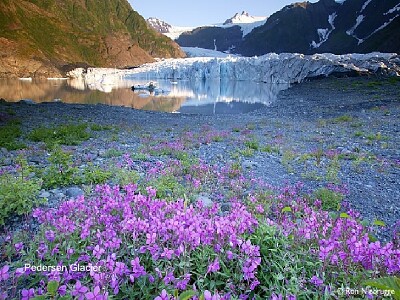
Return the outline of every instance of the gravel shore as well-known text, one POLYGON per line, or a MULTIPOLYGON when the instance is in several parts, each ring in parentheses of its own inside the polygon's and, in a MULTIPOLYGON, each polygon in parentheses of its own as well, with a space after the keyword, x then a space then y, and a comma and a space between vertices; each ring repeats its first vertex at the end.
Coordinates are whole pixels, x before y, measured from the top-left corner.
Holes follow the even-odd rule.
MULTIPOLYGON (((207 162, 223 165, 236 160, 240 162, 246 175, 262 179, 274 186, 303 182, 305 191, 314 190, 335 181, 349 190, 345 202, 369 221, 382 220, 387 224, 377 235, 383 240, 389 239, 400 218, 400 85, 399 80, 370 77, 352 78, 328 78, 298 84, 280 93, 277 101, 270 106, 253 112, 239 115, 221 115, 213 116, 174 114, 140 111, 127 108, 101 105, 84 105, 53 103, 36 104, 16 103, 6 105, 22 123, 22 129, 26 134, 40 126, 50 127, 54 125, 75 122, 105 125, 112 125, 117 131, 100 131, 87 141, 78 146, 70 146, 76 160, 81 160, 84 166, 89 155, 91 163, 104 166, 115 162, 105 154, 112 148, 121 152, 136 152, 142 145, 143 137, 149 136, 153 139, 171 141, 188 131, 200 133, 205 129, 223 131, 229 136, 217 143, 203 144, 199 148, 189 149, 191 153, 207 162), (237 155, 237 141, 250 137, 259 144, 259 149, 248 155, 237 155), (332 156, 337 158, 334 166, 332 156)), ((80 193, 80 187, 65 187, 41 192, 49 199, 49 205, 55 205, 64 199, 80 193)), ((46 164, 46 152, 40 144, 24 140, 28 147, 26 153, 29 163, 37 165, 46 164)), ((18 152, 1 149, 0 162, 3 166, 13 164, 18 152)))

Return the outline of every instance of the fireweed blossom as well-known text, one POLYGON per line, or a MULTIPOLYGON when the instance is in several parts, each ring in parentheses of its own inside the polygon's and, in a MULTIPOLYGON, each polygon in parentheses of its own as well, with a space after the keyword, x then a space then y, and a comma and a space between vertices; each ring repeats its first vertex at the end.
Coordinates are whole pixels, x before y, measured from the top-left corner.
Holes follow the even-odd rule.
MULTIPOLYGON (((206 208, 201 201, 190 203, 181 199, 170 201, 158 199, 156 188, 149 186, 138 190, 137 184, 124 187, 105 185, 97 186, 92 196, 88 198, 81 196, 64 202, 56 209, 34 209, 33 216, 43 225, 43 231, 38 236, 34 250, 37 259, 44 263, 56 260, 64 265, 77 264, 100 267, 99 271, 82 272, 70 270, 62 273, 50 272, 45 276, 60 282, 59 294, 67 294, 79 299, 106 299, 109 293, 119 296, 126 286, 138 290, 139 285, 144 282, 149 286, 162 286, 162 291, 153 289, 156 299, 173 299, 167 292, 176 289, 183 291, 192 288, 197 291, 193 284, 199 276, 208 279, 217 277, 227 264, 237 271, 235 278, 220 290, 204 291, 204 299, 228 299, 232 298, 249 299, 250 291, 259 292, 261 256, 259 246, 252 244, 251 234, 255 232, 261 220, 269 226, 277 227, 284 235, 293 237, 295 242, 311 245, 312 254, 324 267, 333 266, 345 268, 353 266, 373 271, 377 274, 395 274, 399 272, 399 249, 393 244, 370 243, 365 228, 357 222, 358 215, 350 210, 347 218, 334 218, 328 213, 320 210, 321 203, 310 204, 299 192, 300 186, 288 186, 281 190, 273 190, 277 193, 271 199, 271 208, 263 206, 256 194, 251 192, 246 199, 238 195, 250 187, 249 181, 237 170, 228 166, 220 168, 201 161, 186 168, 186 179, 192 187, 201 189, 208 185, 223 185, 235 194, 227 196, 219 190, 213 191, 213 199, 230 202, 229 209, 222 211, 217 202, 206 208), (193 257, 204 252, 206 257, 202 262, 205 274, 196 274, 193 257), (291 213, 282 213, 283 207, 291 207, 291 213), (68 244, 63 243, 74 239, 79 242, 68 244), (259 220, 254 214, 262 215, 259 220), (184 269, 192 263, 191 269, 184 269), (178 265, 183 262, 184 268, 178 265)), ((166 162, 144 163, 146 179, 156 179, 159 174, 176 174, 183 165, 178 159, 166 162)), ((169 153, 184 150, 187 144, 178 142, 157 145, 151 150, 169 153)), ((304 279, 305 285, 314 289, 329 284, 326 277, 314 277, 304 279)), ((23 290, 26 300, 45 291, 45 284, 30 290, 23 290)), ((32 272, 19 267, 14 273, 15 277, 28 279, 32 272)), ((276 292, 271 299, 296 299, 293 295, 276 292)), ((9 270, 3 267, 0 272, 0 281, 8 279, 9 270)), ((272 188, 254 179, 251 183, 267 189, 272 188)), ((331 186, 332 190, 345 193, 345 187, 331 186)), ((129 168, 133 168, 129 156, 124 156, 129 168)), ((210 134, 204 143, 215 136, 218 140, 221 135, 210 134)))
MULTIPOLYGON (((129 185, 121 192, 120 188, 104 185, 96 187, 96 196, 89 198, 81 196, 62 203, 58 209, 35 210, 34 215, 46 228, 44 240, 40 241, 37 253, 40 259, 44 261, 52 255, 58 257, 62 254, 69 260, 76 257, 76 253, 82 252, 77 261, 69 261, 68 264, 79 264, 101 266, 102 270, 98 272, 90 272, 91 279, 96 285, 88 285, 84 279, 85 273, 81 272, 52 273, 50 276, 60 281, 60 286, 75 278, 79 281, 73 289, 65 291, 79 298, 90 296, 94 299, 104 297, 96 287, 110 286, 113 293, 118 295, 120 284, 128 279, 133 285, 141 277, 153 281, 160 277, 165 285, 182 290, 186 289, 192 277, 188 274, 179 274, 179 270, 160 269, 159 274, 153 269, 147 270, 141 262, 142 256, 149 255, 156 260, 179 260, 181 255, 191 255, 192 252, 205 246, 210 247, 222 255, 227 252, 230 260, 240 265, 247 262, 241 278, 252 278, 259 263, 259 249, 248 241, 242 243, 241 236, 253 232, 258 222, 241 202, 232 203, 232 210, 223 215, 218 214, 219 208, 217 204, 210 207, 204 207, 201 202, 186 205, 182 199, 170 202, 156 198, 156 190, 148 186, 147 195, 138 194, 136 185, 129 185), (133 244, 137 248, 136 256, 129 262, 112 253, 120 250, 121 244, 133 244), (75 235, 79 237, 89 245, 84 250, 69 246, 63 249, 61 242, 75 235)), ((209 264, 208 272, 215 273, 220 269, 218 256, 209 264)), ((249 281, 246 286, 256 286, 256 281, 249 281)), ((20 276, 27 276, 23 272, 20 276)))

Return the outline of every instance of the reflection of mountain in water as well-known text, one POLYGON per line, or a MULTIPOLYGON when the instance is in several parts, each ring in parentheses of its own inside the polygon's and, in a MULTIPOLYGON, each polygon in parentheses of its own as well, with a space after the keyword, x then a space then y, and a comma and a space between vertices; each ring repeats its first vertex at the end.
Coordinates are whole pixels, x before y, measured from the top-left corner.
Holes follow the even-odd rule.
POLYGON ((178 110, 181 105, 185 101, 185 97, 157 97, 149 95, 144 97, 132 92, 129 85, 126 87, 118 87, 114 89, 110 86, 104 86, 103 91, 87 86, 83 80, 59 80, 55 81, 51 80, 35 81, 24 81, 12 79, 0 79, 0 97, 13 102, 23 99, 31 99, 38 103, 43 102, 51 102, 56 99, 66 103, 97 104, 103 104, 115 106, 123 106, 138 109, 171 112, 178 110), (109 92, 103 92, 106 88, 109 92))
POLYGON ((158 80, 157 85, 159 89, 167 92, 159 95, 155 95, 145 91, 132 92, 131 87, 138 84, 143 85, 148 82, 137 80, 117 79, 107 84, 91 83, 86 82, 82 79, 54 80, 42 80, 24 81, 13 79, 0 79, 0 97, 12 101, 18 101, 22 99, 31 99, 37 102, 50 102, 55 100, 67 103, 98 104, 103 104, 115 106, 123 106, 138 109, 169 112, 204 113, 208 111, 212 113, 235 113, 251 111, 276 100, 279 91, 288 88, 288 85, 275 85, 245 81, 181 81, 172 83, 167 80, 158 80))

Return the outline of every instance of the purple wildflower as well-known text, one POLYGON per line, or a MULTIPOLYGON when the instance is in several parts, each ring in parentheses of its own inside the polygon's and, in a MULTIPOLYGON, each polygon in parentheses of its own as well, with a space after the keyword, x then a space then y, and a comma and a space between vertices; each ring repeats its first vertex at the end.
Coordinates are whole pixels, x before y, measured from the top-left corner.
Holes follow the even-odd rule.
POLYGON ((323 284, 323 280, 322 280, 316 276, 314 276, 310 279, 310 283, 311 283, 319 287, 320 286, 323 284))
POLYGON ((77 298, 79 300, 83 300, 85 295, 88 291, 88 289, 87 287, 82 285, 80 281, 78 280, 75 285, 74 288, 71 293, 72 296, 77 298))
POLYGON ((219 262, 218 258, 214 258, 216 259, 208 266, 207 273, 212 273, 217 272, 220 268, 219 262))
POLYGON ((27 300, 31 299, 35 297, 35 290, 32 288, 28 290, 27 289, 23 289, 21 292, 21 300, 27 300))
POLYGON ((155 298, 154 300, 169 300, 169 298, 168 294, 165 289, 163 289, 160 295, 155 298))
POLYGON ((0 281, 6 281, 9 277, 9 272, 8 274, 9 268, 9 267, 10 266, 7 265, 3 266, 0 270, 0 281))

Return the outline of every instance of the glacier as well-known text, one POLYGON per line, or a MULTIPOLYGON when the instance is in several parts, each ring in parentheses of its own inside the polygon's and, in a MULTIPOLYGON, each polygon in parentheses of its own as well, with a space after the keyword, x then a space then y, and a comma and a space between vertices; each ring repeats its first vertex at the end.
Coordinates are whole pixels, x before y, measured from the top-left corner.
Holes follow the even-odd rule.
POLYGON ((335 55, 330 53, 309 55, 285 53, 281 54, 270 53, 259 57, 245 57, 231 56, 219 58, 215 57, 198 57, 179 59, 163 59, 153 63, 146 64, 134 69, 125 70, 115 69, 102 69, 90 68, 86 70, 82 69, 76 69, 69 73, 69 77, 83 77, 88 84, 97 85, 109 85, 122 79, 120 78, 148 80, 157 79, 180 80, 205 80, 209 79, 247 81, 283 84, 299 83, 309 78, 323 77, 333 74, 345 74, 358 73, 371 74, 379 72, 391 76, 400 76, 400 56, 395 53, 378 53, 335 55))

